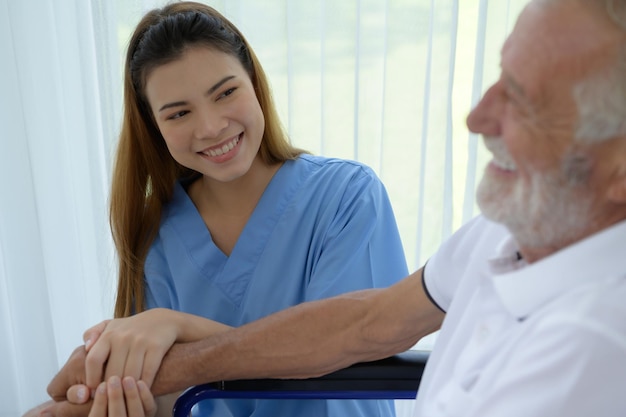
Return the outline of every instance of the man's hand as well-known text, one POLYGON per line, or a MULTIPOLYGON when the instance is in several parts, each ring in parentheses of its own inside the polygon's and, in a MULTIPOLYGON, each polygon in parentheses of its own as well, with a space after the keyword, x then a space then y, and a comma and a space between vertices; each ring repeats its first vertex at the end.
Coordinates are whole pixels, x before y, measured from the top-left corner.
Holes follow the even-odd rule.
POLYGON ((87 417, 90 411, 92 403, 89 389, 83 385, 85 380, 85 374, 84 365, 86 353, 84 346, 82 345, 75 349, 64 366, 51 382, 48 386, 48 393, 53 400, 44 403, 26 412, 22 417, 87 417), (75 403, 68 402, 66 397, 70 393, 75 403))
POLYGON ((39 417, 46 408, 55 403, 53 402, 55 401, 49 401, 33 408, 25 413, 22 417, 39 417))
POLYGON ((54 402, 56 401, 49 401, 34 408, 25 413, 22 417, 88 417, 92 403, 91 399, 89 402, 81 405, 72 404, 66 401, 54 402))
MULTIPOLYGON (((67 392, 69 388, 75 385, 82 385, 86 383, 85 370, 85 364, 86 352, 85 347, 82 345, 75 349, 66 363, 57 374, 50 383, 47 388, 47 391, 51 398, 56 401, 65 401, 67 398, 67 392)), ((82 394, 85 400, 89 399, 91 393, 87 392, 82 394)))

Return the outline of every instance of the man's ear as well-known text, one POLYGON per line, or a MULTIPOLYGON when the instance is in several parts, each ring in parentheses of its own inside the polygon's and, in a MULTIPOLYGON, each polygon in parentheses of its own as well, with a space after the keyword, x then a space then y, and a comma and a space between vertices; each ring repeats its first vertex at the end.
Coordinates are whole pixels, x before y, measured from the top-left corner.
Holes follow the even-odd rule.
POLYGON ((626 204, 626 136, 617 138, 611 147, 611 163, 616 164, 610 182, 608 189, 607 187, 606 198, 615 204, 626 204))
POLYGON ((607 190, 607 198, 614 203, 619 204, 626 204, 626 138, 620 138, 620 145, 614 155, 617 165, 615 173, 607 190))
POLYGON ((607 195, 608 199, 614 203, 619 204, 626 204, 626 176, 622 175, 620 178, 616 178, 613 182, 609 187, 607 191, 607 195))

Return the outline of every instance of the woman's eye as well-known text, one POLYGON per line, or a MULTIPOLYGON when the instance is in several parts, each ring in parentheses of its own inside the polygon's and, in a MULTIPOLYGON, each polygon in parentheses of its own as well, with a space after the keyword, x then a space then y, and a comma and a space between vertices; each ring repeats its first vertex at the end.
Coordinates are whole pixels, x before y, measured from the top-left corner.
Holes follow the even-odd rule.
POLYGON ((222 98, 230 95, 237 89, 233 87, 228 89, 223 93, 218 97, 221 98, 222 98))
POLYGON ((178 119, 182 117, 188 113, 189 112, 185 110, 174 113, 166 118, 169 120, 174 120, 178 119))

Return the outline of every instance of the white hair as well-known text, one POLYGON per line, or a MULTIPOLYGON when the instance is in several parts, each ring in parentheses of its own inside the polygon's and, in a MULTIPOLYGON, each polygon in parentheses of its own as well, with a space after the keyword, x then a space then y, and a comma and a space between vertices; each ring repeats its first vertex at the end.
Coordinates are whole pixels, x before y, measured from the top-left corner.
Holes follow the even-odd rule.
MULTIPOLYGON (((584 143, 592 143, 610 139, 619 136, 626 136, 626 45, 620 47, 615 64, 600 73, 596 73, 588 77, 574 86, 573 95, 579 109, 579 120, 574 139, 584 143)), ((623 35, 626 36, 626 0, 605 0, 601 2, 594 0, 589 0, 585 2, 596 8, 604 7, 604 11, 611 21, 622 29, 623 35)))

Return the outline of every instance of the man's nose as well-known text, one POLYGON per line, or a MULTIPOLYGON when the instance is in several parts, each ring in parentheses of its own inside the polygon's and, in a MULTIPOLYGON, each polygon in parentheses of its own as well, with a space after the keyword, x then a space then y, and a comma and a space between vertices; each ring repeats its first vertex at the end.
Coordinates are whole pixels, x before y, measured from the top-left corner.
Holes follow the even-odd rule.
POLYGON ((505 103, 504 93, 500 81, 489 88, 475 107, 471 111, 466 120, 467 126, 470 131, 474 133, 481 134, 485 136, 501 136, 502 117, 505 103))

